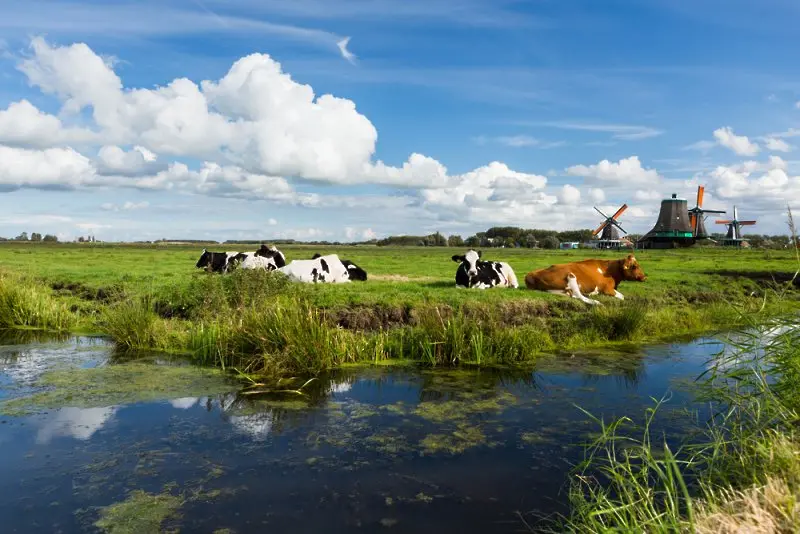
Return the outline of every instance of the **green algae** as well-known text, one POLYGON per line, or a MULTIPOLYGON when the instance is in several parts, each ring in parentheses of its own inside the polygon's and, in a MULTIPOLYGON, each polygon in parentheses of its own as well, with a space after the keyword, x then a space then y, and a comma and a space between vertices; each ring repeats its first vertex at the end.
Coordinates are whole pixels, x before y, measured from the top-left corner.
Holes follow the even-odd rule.
POLYGON ((100 518, 94 525, 108 534, 139 534, 147 532, 161 532, 163 523, 167 520, 176 517, 180 508, 184 502, 182 498, 168 494, 152 494, 139 490, 134 490, 126 500, 103 508, 100 512, 100 518))
POLYGON ((452 455, 460 454, 472 448, 487 444, 487 440, 485 435, 480 427, 464 424, 459 424, 456 430, 449 434, 430 434, 420 441, 420 445, 424 453, 429 454, 435 454, 441 452, 446 452, 452 455))
POLYGON ((29 396, 12 399, 0 404, 0 414, 12 416, 28 415, 39 411, 66 407, 93 408, 187 397, 207 396, 236 390, 237 386, 225 377, 223 371, 192 366, 171 366, 136 363, 125 363, 85 369, 59 369, 43 373, 35 385, 46 389, 29 396))
POLYGON ((459 394, 457 399, 435 402, 421 402, 412 413, 417 416, 435 423, 443 423, 468 419, 471 415, 494 412, 498 414, 518 401, 515 395, 502 391, 490 398, 477 398, 476 394, 465 392, 459 394))

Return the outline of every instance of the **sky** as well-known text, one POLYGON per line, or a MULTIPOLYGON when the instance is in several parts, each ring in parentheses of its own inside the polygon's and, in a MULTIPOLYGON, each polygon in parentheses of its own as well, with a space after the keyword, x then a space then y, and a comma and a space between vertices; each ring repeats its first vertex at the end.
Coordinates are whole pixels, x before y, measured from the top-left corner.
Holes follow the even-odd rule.
MULTIPOLYGON (((99 240, 210 239, 366 240, 390 235, 440 233, 467 236, 495 225, 560 230, 597 227, 602 219, 593 207, 610 214, 625 202, 629 207, 619 221, 629 233, 644 233, 654 225, 662 199, 674 193, 694 206, 698 184, 706 187, 704 207, 759 221, 749 232, 786 234, 786 204, 800 212, 800 32, 800 2, 785 0, 403 0, 0 0, 0 236, 13 237, 23 231, 55 234, 64 240, 92 234, 99 240)), ((708 229, 723 231, 710 215, 708 229)))

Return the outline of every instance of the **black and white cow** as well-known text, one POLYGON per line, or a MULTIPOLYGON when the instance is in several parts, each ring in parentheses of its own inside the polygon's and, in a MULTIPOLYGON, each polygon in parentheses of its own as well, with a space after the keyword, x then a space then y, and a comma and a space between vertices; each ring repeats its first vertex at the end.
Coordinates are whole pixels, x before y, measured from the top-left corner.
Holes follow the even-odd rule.
POLYGON ((295 281, 310 283, 348 283, 352 280, 366 281, 368 273, 349 260, 340 260, 337 254, 324 255, 316 254, 309 260, 294 260, 279 270, 295 281))
POLYGON ((464 255, 453 255, 452 260, 460 264, 456 272, 456 288, 473 288, 484 289, 496 286, 518 288, 517 277, 509 264, 505 262, 485 261, 481 260, 481 251, 470 250, 464 255))
POLYGON ((215 272, 226 273, 231 271, 240 266, 244 269, 264 269, 269 271, 276 270, 286 265, 285 258, 282 252, 272 246, 267 246, 262 244, 259 250, 252 252, 237 252, 233 251, 223 252, 211 252, 204 249, 202 254, 196 265, 197 268, 203 268, 215 272))
POLYGON ((263 269, 269 271, 280 269, 286 265, 285 257, 282 252, 273 246, 267 246, 262 244, 260 248, 253 253, 242 253, 246 256, 241 261, 241 269, 263 269))
POLYGON ((203 252, 196 264, 196 268, 200 268, 208 270, 212 272, 226 273, 246 257, 244 254, 237 252, 213 252, 203 249, 203 252))

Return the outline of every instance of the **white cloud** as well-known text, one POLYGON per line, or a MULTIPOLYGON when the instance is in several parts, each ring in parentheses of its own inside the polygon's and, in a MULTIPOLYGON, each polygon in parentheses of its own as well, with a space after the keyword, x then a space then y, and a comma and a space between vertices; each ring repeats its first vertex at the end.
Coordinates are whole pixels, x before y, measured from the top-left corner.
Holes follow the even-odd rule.
POLYGON ((687 146, 683 147, 683 150, 696 150, 701 152, 705 154, 709 152, 713 148, 717 146, 716 142, 705 140, 701 140, 687 146))
POLYGON ((787 143, 783 140, 778 138, 774 138, 768 137, 765 141, 765 145, 767 149, 773 151, 786 152, 790 152, 793 148, 787 143))
POLYGON ((714 131, 714 137, 720 145, 730 149, 738 155, 752 156, 757 154, 761 150, 757 143, 751 142, 747 136, 740 136, 735 134, 731 127, 725 126, 714 131))
POLYGON ((539 123, 540 125, 563 129, 585 131, 611 133, 613 139, 626 140, 640 140, 654 137, 664 134, 663 130, 645 126, 633 125, 609 124, 578 122, 560 121, 539 123))
POLYGON ((0 110, 0 144, 16 146, 44 148, 63 143, 79 143, 91 141, 96 137, 94 133, 84 129, 76 128, 65 128, 59 118, 42 112, 27 100, 22 100, 10 104, 6 110, 0 110))
POLYGON ((589 198, 595 203, 600 203, 604 202, 606 197, 605 193, 602 189, 596 188, 591 188, 588 190, 589 198))
POLYGON ((156 162, 157 158, 156 154, 144 147, 138 146, 127 152, 115 145, 106 145, 99 150, 97 159, 98 172, 102 174, 119 175, 135 175, 154 170, 157 168, 156 162))
POLYGON ((657 183, 661 178, 656 170, 643 168, 638 156, 631 156, 616 163, 605 160, 591 166, 580 165, 572 166, 566 169, 567 174, 574 176, 580 176, 597 182, 610 184, 629 185, 634 184, 651 185, 657 183))
POLYGON ((795 108, 800 109, 800 101, 798 101, 797 103, 796 101, 795 108))
POLYGON ((343 58, 352 64, 355 64, 356 57, 353 53, 348 50, 348 45, 351 38, 347 36, 336 42, 337 47, 339 50, 343 58))
MULTIPOLYGON (((264 54, 252 54, 237 60, 221 80, 196 83, 182 77, 155 89, 127 89, 114 71, 112 61, 98 56, 85 43, 53 47, 40 37, 31 41, 32 54, 17 66, 31 84, 62 101, 61 116, 71 118, 88 109, 93 120, 92 134, 103 141, 95 162, 84 171, 93 179, 67 181, 73 186, 88 182, 104 185, 167 189, 194 184, 196 193, 221 194, 221 181, 241 192, 250 191, 263 198, 279 198, 317 202, 314 195, 291 195, 286 178, 340 184, 372 183, 406 187, 444 188, 459 184, 462 178, 448 175, 445 166, 433 159, 414 152, 400 168, 372 161, 378 132, 369 120, 357 111, 354 102, 329 95, 315 95, 311 87, 294 81, 272 58, 264 54), (163 156, 204 160, 203 167, 196 171, 179 162, 171 162, 163 156), (209 180, 210 176, 224 174, 224 179, 209 180)), ((42 113, 29 103, 21 108, 48 135, 26 134, 23 139, 50 139, 52 144, 67 137, 59 118, 42 113)))
POLYGON ((278 224, 278 221, 274 218, 270 218, 267 222, 269 226, 274 226, 278 224))
POLYGON ((145 209, 149 207, 149 202, 145 201, 140 202, 136 203, 127 201, 123 204, 119 205, 112 203, 105 203, 101 204, 101 209, 105 211, 111 211, 115 212, 122 211, 131 211, 136 210, 145 209))
POLYGON ((95 176, 94 169, 89 159, 70 148, 50 148, 43 150, 34 150, 4 146, 0 145, 0 188, 13 189, 24 187, 60 187, 71 188, 95 182, 95 176))
POLYGON ((579 205, 581 198, 581 193, 579 189, 569 184, 565 184, 561 189, 559 193, 558 198, 560 204, 569 205, 579 205))
POLYGON ((541 143, 536 139, 526 135, 519 135, 515 136, 502 136, 496 138, 497 142, 511 147, 530 147, 539 145, 541 143))

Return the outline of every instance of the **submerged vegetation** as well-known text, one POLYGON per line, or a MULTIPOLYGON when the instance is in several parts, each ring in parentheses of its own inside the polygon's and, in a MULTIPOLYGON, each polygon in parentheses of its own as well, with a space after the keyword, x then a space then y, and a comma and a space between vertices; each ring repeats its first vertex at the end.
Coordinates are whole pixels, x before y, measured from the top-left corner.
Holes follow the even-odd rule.
MULTIPOLYGON (((590 308, 573 299, 523 289, 455 290, 452 262, 434 249, 350 247, 346 251, 284 246, 288 259, 309 257, 315 252, 339 252, 366 267, 370 281, 341 285, 295 285, 278 273, 239 271, 222 277, 195 270, 196 248, 153 246, 0 245, 0 259, 5 269, 0 276, 0 327, 30 327, 54 330, 79 330, 107 334, 124 350, 149 349, 190 354, 198 363, 236 369, 247 374, 313 374, 344 364, 412 360, 434 365, 473 364, 477 365, 518 364, 535 360, 542 353, 618 343, 647 342, 741 325, 745 313, 760 313, 765 319, 798 308, 796 298, 773 299, 769 288, 779 288, 792 262, 791 253, 770 251, 641 251, 636 254, 649 277, 646 283, 624 283, 620 289, 627 297, 625 301, 602 297, 603 307, 590 308), (764 272, 776 273, 775 279, 764 279, 764 272)), ((530 269, 586 257, 616 257, 619 253, 600 251, 548 252, 514 249, 493 250, 492 256, 509 261, 521 277, 530 269)))

